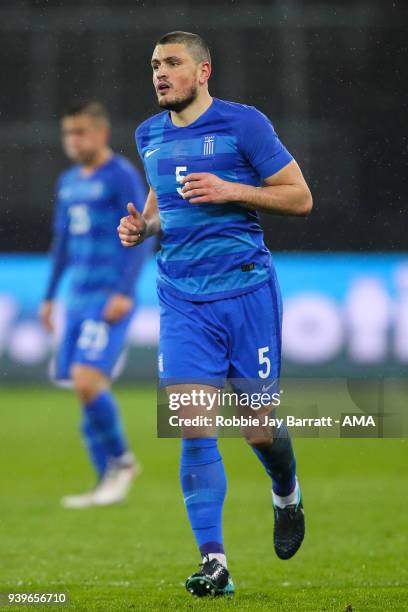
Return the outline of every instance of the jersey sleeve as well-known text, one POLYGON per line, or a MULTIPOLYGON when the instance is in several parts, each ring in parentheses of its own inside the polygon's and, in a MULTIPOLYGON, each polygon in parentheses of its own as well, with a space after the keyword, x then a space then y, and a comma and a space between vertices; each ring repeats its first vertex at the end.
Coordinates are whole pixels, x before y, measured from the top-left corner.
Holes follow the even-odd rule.
MULTIPOLYGON (((121 254, 118 260, 118 266, 119 272, 115 291, 124 295, 133 296, 135 283, 140 274, 147 256, 151 251, 151 241, 149 239, 139 246, 131 248, 121 247, 121 254)), ((145 183, 139 171, 130 164, 126 163, 126 167, 121 174, 119 180, 119 207, 122 215, 128 215, 127 206, 127 202, 133 202, 139 212, 143 211, 147 195, 147 191, 145 183)))
POLYGON ((143 211, 147 195, 147 191, 145 183, 139 171, 129 163, 124 167, 117 180, 117 189, 119 209, 123 210, 123 214, 127 215, 127 204, 130 202, 134 203, 135 207, 139 212, 143 211))
POLYGON ((53 238, 50 250, 51 262, 51 271, 46 289, 45 296, 45 300, 52 300, 55 296, 59 283, 67 264, 68 221, 66 209, 58 197, 59 183, 57 183, 56 190, 53 229, 53 238))
POLYGON ((253 167, 262 179, 264 179, 276 173, 294 159, 281 142, 278 137, 270 120, 261 112, 254 108, 249 108, 247 115, 242 121, 241 138, 240 146, 252 167, 253 167))
POLYGON ((143 142, 144 134, 143 130, 141 126, 140 126, 136 129, 135 134, 135 141, 139 156, 143 164, 146 179, 149 185, 151 185, 151 181, 148 172, 143 155, 143 142))

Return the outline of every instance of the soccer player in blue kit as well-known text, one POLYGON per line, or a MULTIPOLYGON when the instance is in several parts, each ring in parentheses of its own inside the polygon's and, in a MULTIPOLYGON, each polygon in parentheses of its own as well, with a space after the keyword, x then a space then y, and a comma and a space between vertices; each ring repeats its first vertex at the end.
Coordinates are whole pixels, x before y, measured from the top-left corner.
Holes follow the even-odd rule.
MULTIPOLYGON (((207 45, 199 35, 183 32, 171 32, 157 42, 152 56, 153 82, 162 112, 146 120, 136 129, 136 144, 151 188, 142 215, 130 204, 118 228, 122 244, 129 247, 141 244, 149 236, 161 232, 161 249, 158 255, 158 290, 160 308, 159 378, 168 393, 191 391, 198 388, 215 389, 221 380, 267 383, 279 379, 281 358, 281 306, 279 289, 269 251, 265 246, 257 211, 283 215, 308 215, 312 206, 312 197, 298 165, 279 140, 269 119, 255 108, 211 97, 207 88, 212 62, 207 45)), ((226 490, 226 478, 214 427, 183 427, 180 477, 187 513, 202 559, 201 569, 186 580, 186 589, 196 596, 233 594, 234 585, 228 569, 222 534, 222 511, 226 490)), ((269 430, 266 436, 249 433, 245 437, 271 478, 274 515, 274 548, 280 559, 288 559, 296 553, 304 538, 304 515, 291 440, 286 427, 269 430)), ((193 417, 197 412, 192 403, 183 412, 193 417)))
POLYGON ((71 269, 71 281, 66 303, 66 322, 64 334, 56 356, 55 380, 70 380, 81 403, 83 416, 81 428, 83 438, 98 478, 98 484, 94 489, 83 494, 65 496, 61 502, 67 508, 79 508, 116 503, 125 498, 133 479, 141 469, 128 447, 115 399, 111 390, 112 371, 124 346, 126 332, 134 310, 133 298, 134 286, 149 248, 149 240, 139 253, 124 249, 118 240, 115 228, 130 199, 141 209, 146 198, 145 182, 139 172, 126 158, 113 153, 109 146, 110 127, 107 111, 99 102, 87 101, 71 106, 62 117, 62 138, 65 154, 75 164, 61 174, 57 182, 52 267, 45 298, 40 308, 41 319, 48 330, 53 331, 54 299, 60 279, 67 268, 71 269))

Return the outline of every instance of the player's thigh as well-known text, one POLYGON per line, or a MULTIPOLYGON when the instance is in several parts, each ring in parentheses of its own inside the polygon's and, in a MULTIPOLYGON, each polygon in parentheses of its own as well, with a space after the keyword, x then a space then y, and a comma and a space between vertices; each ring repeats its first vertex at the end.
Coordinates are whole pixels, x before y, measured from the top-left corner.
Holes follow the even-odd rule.
POLYGON ((111 377, 112 372, 124 346, 131 315, 129 315, 117 322, 112 324, 106 321, 97 313, 85 317, 81 323, 71 366, 83 365, 97 370, 107 377, 111 377))
POLYGON ((282 312, 280 292, 278 285, 273 279, 259 289, 238 297, 236 306, 231 315, 232 341, 229 377, 235 379, 243 379, 265 381, 276 379, 280 377, 282 333, 282 312))
POLYGON ((172 384, 177 384, 198 382, 216 387, 220 385, 226 377, 228 369, 228 337, 215 317, 211 303, 202 303, 186 301, 159 290, 160 308, 160 333, 158 365, 160 383, 162 387, 172 384))

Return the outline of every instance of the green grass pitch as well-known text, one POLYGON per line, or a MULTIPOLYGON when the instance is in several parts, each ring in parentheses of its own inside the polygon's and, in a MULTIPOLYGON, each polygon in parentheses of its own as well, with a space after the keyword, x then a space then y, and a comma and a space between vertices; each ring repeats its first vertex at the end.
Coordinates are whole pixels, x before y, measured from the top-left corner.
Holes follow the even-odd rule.
MULTIPOLYGON (((178 482, 179 441, 156 439, 155 389, 123 388, 117 388, 131 444, 145 467, 128 500, 120 506, 73 511, 60 508, 59 501, 63 494, 81 492, 94 482, 77 432, 79 412, 75 399, 69 392, 42 388, 3 388, 0 392, 1 414, 0 591, 27 592, 68 592, 71 603, 58 609, 93 611, 140 610, 224 610, 335 611, 408 610, 408 495, 407 490, 408 440, 366 440, 296 439, 295 444, 307 518, 307 534, 303 547, 291 561, 280 561, 273 552, 272 535, 273 522, 269 482, 260 464, 241 439, 225 439, 220 442, 229 479, 224 518, 226 547, 237 592, 234 600, 193 600, 184 589, 183 582, 200 561, 189 528, 178 482)), ((19 610, 52 609, 48 606, 19 606, 19 610)))

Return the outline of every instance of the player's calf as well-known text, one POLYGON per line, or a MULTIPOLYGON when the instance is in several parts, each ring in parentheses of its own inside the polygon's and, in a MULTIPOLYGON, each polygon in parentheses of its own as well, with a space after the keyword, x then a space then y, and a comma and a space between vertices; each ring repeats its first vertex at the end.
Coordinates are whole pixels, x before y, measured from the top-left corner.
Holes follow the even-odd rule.
POLYGON ((129 450, 116 401, 110 389, 110 382, 102 372, 96 368, 76 363, 72 368, 71 373, 75 388, 82 401, 83 419, 81 429, 84 441, 90 457, 98 475, 99 483, 97 497, 93 496, 93 501, 102 505, 119 501, 126 496, 131 482, 135 474, 132 455, 132 465, 128 465, 129 450), (100 488, 103 482, 105 487, 100 488))
POLYGON ((305 531, 305 525, 304 512, 299 485, 296 476, 296 461, 287 427, 283 425, 278 429, 273 430, 273 440, 267 440, 267 436, 263 439, 258 436, 254 436, 247 439, 253 450, 264 466, 272 481, 272 495, 275 519, 274 530, 274 546, 277 556, 282 559, 289 559, 297 552, 303 542, 305 531))

